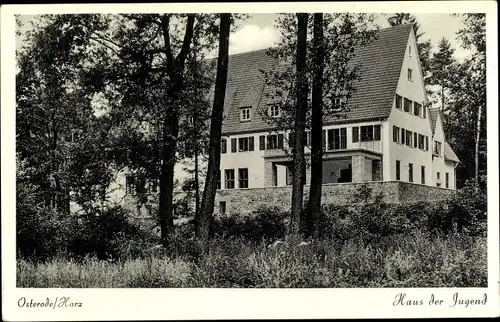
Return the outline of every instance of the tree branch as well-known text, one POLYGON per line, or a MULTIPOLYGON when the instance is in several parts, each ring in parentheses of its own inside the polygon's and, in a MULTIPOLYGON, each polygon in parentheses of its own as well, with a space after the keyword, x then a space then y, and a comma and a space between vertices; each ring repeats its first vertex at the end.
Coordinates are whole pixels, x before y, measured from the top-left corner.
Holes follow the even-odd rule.
POLYGON ((189 51, 190 44, 193 37, 194 29, 195 15, 193 14, 188 14, 188 16, 186 26, 186 30, 183 41, 181 49, 177 57, 176 58, 176 62, 178 63, 182 63, 184 62, 189 51))
POLYGON ((167 57, 167 67, 170 73, 173 69, 173 60, 171 47, 170 40, 169 29, 170 15, 166 14, 165 14, 161 16, 162 28, 164 41, 164 45, 165 53, 167 57))

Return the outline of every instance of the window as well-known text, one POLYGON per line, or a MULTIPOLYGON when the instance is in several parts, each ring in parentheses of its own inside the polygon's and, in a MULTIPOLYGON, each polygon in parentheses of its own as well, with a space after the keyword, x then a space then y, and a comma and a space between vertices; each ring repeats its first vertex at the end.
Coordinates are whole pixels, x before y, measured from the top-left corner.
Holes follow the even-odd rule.
POLYGON ((278 142, 277 135, 268 135, 267 138, 267 149, 277 149, 278 147, 278 142))
POLYGON ((414 131, 413 146, 415 148, 417 148, 418 144, 418 134, 415 132, 414 131))
POLYGON ((221 172, 222 171, 218 170, 217 186, 217 189, 221 189, 221 172))
POLYGON ((408 80, 411 81, 412 81, 412 69, 408 69, 408 80))
POLYGON ((401 128, 401 144, 405 144, 406 140, 405 139, 406 130, 403 128, 401 128))
POLYGON ((239 150, 240 152, 249 151, 253 151, 254 149, 254 138, 253 136, 251 137, 238 138, 238 144, 239 150))
POLYGON ((225 215, 226 213, 226 201, 220 201, 219 204, 219 212, 221 215, 225 215))
POLYGON ((428 142, 429 140, 428 141, 428 136, 425 136, 425 150, 428 151, 429 149, 428 145, 429 146, 428 142))
POLYGON ((398 109, 402 109, 402 105, 403 99, 401 96, 396 94, 396 108, 398 109))
POLYGON ((126 194, 133 194, 135 189, 135 177, 133 176, 127 176, 126 179, 126 194))
POLYGON ((421 166, 421 184, 425 184, 425 166, 421 166))
POLYGON ((329 129, 328 132, 328 144, 327 149, 330 150, 346 149, 347 137, 347 129, 345 128, 342 128, 338 129, 329 129))
POLYGON ((146 179, 144 176, 138 175, 130 175, 126 177, 126 194, 141 194, 146 193, 146 179))
POLYGON ((414 102, 414 115, 418 116, 422 115, 421 114, 422 105, 416 102, 414 102))
POLYGON ((227 152, 227 140, 223 138, 222 140, 221 138, 221 153, 224 154, 227 152))
POLYGON ((148 179, 148 185, 147 189, 149 193, 155 193, 157 192, 158 184, 158 180, 154 179, 150 179, 149 181, 148 179))
POLYGON ((231 141, 231 152, 233 153, 237 152, 237 140, 236 138, 232 138, 231 141))
POLYGON ((413 182, 413 164, 411 163, 408 164, 409 168, 409 182, 413 182))
POLYGON ((380 139, 380 125, 371 125, 369 126, 362 126, 361 129, 361 141, 379 141, 380 139))
POLYGON ((249 121, 250 119, 250 108, 248 107, 246 108, 242 108, 240 111, 240 121, 249 121))
POLYGON ((422 150, 425 150, 425 136, 420 134, 418 134, 418 148, 422 150))
POLYGON ((248 168, 241 168, 239 169, 238 170, 239 188, 248 188, 248 168))
POLYGON ((226 169, 225 172, 225 188, 228 189, 234 189, 235 185, 234 178, 234 169, 226 169))
POLYGON ((404 111, 410 113, 411 113, 412 105, 412 101, 406 98, 404 98, 404 111))
POLYGON ((437 156, 441 156, 441 142, 437 141, 435 141, 434 150, 433 149, 433 154, 437 156))
POLYGON ((396 180, 400 180, 400 161, 398 160, 396 160, 396 180))
POLYGON ((267 149, 282 149, 283 147, 283 141, 284 139, 283 134, 272 134, 267 136, 267 149))
POLYGON ((281 115, 281 111, 279 106, 277 105, 271 105, 269 106, 268 115, 271 117, 279 117, 281 115))
MULTIPOLYGON (((353 127, 352 130, 352 142, 359 142, 359 127, 353 127)), ((322 132, 325 134, 325 131, 322 132)))
POLYGON ((399 143, 400 141, 399 135, 400 131, 399 127, 395 126, 393 126, 393 142, 399 143))
POLYGON ((426 107, 424 107, 422 108, 423 114, 423 118, 426 118, 427 111, 426 107))
POLYGON ((265 150, 265 135, 260 135, 259 138, 259 150, 265 150))
POLYGON ((449 174, 447 171, 445 174, 445 187, 448 188, 449 188, 449 174))
POLYGON ((406 145, 410 147, 412 147, 412 143, 413 133, 412 131, 406 130, 406 145))
POLYGON ((436 186, 440 187, 441 185, 440 176, 440 172, 437 172, 436 179, 437 179, 436 182, 436 186))
POLYGON ((243 151, 248 151, 249 147, 249 141, 247 137, 243 138, 239 138, 238 141, 238 147, 239 147, 238 151, 242 152, 243 151))
POLYGON ((408 51, 410 58, 412 54, 412 49, 411 45, 409 45, 408 51))

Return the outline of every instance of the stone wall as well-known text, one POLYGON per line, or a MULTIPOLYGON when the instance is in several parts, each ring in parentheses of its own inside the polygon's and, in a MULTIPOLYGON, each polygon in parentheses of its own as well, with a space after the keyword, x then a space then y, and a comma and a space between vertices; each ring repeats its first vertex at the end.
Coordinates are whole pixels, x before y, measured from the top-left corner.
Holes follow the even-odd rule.
MULTIPOLYGON (((396 181, 388 182, 348 183, 324 184, 322 190, 322 204, 329 204, 346 205, 361 201, 359 194, 364 192, 369 194, 365 197, 369 200, 380 194, 384 201, 390 203, 423 201, 436 200, 443 200, 451 196, 455 192, 453 190, 418 184, 396 181)), ((274 206, 284 209, 289 209, 291 205, 291 186, 285 187, 277 187, 246 189, 220 190, 217 193, 215 203, 215 212, 220 213, 221 202, 225 202, 226 214, 237 213, 243 214, 248 213, 261 206, 270 207, 274 206)), ((304 188, 304 200, 308 198, 309 187, 307 184, 304 188)))

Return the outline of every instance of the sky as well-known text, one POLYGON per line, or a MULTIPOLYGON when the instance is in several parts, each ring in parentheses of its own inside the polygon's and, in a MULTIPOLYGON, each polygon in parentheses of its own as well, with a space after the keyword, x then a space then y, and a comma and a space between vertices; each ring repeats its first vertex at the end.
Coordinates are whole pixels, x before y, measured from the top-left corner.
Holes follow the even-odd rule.
MULTIPOLYGON (((279 31, 273 27, 278 14, 264 14, 251 14, 248 19, 238 24, 238 28, 230 34, 230 54, 235 54, 260 49, 271 47, 279 40, 279 31)), ((444 37, 450 41, 451 47, 456 49, 455 56, 457 59, 461 60, 468 55, 468 51, 462 49, 456 39, 456 32, 463 27, 460 17, 454 17, 449 14, 415 14, 416 18, 420 25, 420 30, 425 34, 420 38, 425 41, 430 38, 433 46, 433 50, 436 50, 438 41, 444 37)), ((25 15, 20 17, 23 24, 21 31, 24 32, 29 29, 30 22, 35 17, 31 15, 25 15)), ((376 23, 382 28, 389 27, 386 17, 382 14, 377 14, 376 23)), ((22 46, 22 40, 16 37, 16 50, 22 46)))

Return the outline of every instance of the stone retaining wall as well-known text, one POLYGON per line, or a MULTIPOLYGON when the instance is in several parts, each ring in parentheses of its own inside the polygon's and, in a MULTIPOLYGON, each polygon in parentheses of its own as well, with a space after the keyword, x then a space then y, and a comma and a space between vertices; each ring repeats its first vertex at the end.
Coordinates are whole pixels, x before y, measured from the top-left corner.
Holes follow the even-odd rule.
MULTIPOLYGON (((387 182, 349 183, 324 184, 322 188, 322 204, 327 204, 346 205, 361 201, 360 198, 371 200, 377 195, 381 195, 384 201, 390 203, 408 202, 438 200, 444 200, 451 196, 455 191, 448 189, 411 183, 396 181, 391 181, 387 182)), ((221 202, 225 202, 226 214, 237 213, 243 214, 248 213, 261 206, 265 206, 270 207, 275 206, 284 209, 289 209, 291 205, 291 186, 285 187, 276 187, 245 189, 221 190, 217 191, 215 203, 215 212, 221 214, 220 208, 221 202)), ((304 188, 304 200, 308 198, 309 187, 307 184, 304 188)))

